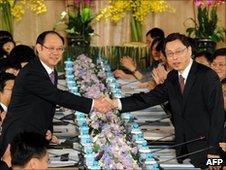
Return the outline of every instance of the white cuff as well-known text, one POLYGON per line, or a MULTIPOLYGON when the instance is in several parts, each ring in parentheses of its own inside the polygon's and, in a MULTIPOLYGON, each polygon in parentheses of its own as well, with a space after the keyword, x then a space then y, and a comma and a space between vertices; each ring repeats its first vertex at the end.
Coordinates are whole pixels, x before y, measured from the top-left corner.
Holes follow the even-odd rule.
POLYGON ((117 100, 118 110, 122 110, 122 105, 120 99, 115 99, 117 100))

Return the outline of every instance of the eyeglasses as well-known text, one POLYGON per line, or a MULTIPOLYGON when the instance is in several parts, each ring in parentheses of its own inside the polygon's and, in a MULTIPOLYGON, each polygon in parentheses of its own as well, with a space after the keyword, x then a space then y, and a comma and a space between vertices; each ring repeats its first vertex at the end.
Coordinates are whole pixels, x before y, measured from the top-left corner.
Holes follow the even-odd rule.
POLYGON ((62 53, 64 52, 64 48, 62 47, 56 48, 52 47, 48 47, 43 44, 41 45, 46 48, 50 53, 53 53, 55 51, 62 53))
POLYGON ((173 57, 174 55, 179 56, 183 54, 183 52, 188 48, 186 47, 187 48, 177 50, 174 52, 171 51, 167 52, 166 51, 166 56, 169 57, 173 57))
POLYGON ((226 64, 220 63, 214 63, 213 61, 212 65, 213 67, 217 67, 218 66, 222 68, 226 66, 226 64))

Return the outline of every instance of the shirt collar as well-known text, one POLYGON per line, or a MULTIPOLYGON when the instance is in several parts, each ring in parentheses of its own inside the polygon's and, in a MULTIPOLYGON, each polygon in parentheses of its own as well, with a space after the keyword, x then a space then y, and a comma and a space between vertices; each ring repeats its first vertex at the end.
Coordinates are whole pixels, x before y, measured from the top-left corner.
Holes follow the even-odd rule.
POLYGON ((181 74, 182 76, 185 80, 186 80, 188 76, 190 70, 193 62, 193 59, 190 58, 189 64, 187 66, 182 72, 178 72, 179 77, 181 74))
POLYGON ((53 71, 55 70, 53 69, 48 66, 41 60, 40 61, 41 63, 47 72, 49 76, 53 71))
POLYGON ((1 102, 0 103, 0 104, 5 112, 7 112, 7 106, 1 102))

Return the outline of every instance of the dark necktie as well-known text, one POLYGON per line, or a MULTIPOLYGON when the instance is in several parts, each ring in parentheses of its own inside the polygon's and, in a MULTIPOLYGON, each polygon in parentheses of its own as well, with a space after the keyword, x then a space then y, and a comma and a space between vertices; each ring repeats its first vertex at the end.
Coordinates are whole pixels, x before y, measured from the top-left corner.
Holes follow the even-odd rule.
POLYGON ((184 87, 184 79, 182 75, 179 76, 179 80, 180 88, 183 95, 184 87))
POLYGON ((55 75, 53 70, 49 75, 50 79, 53 84, 55 84, 55 75))

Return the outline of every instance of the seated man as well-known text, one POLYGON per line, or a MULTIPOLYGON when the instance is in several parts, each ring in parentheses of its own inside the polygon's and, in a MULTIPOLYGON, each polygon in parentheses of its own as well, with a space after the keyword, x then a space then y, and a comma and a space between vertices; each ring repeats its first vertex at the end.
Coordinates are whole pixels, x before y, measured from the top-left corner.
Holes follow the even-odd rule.
POLYGON ((194 56, 195 61, 199 63, 207 66, 210 67, 210 66, 212 62, 212 54, 208 52, 202 52, 195 54, 195 58, 194 56))
POLYGON ((0 58, 0 72, 4 72, 12 74, 16 76, 17 76, 17 75, 19 72, 21 68, 21 67, 20 63, 16 62, 12 62, 10 59, 6 58, 2 58, 1 60, 0 58))
POLYGON ((36 57, 34 50, 30 47, 26 45, 16 45, 18 46, 14 47, 10 53, 9 57, 8 58, 14 63, 20 63, 22 68, 30 61, 36 57))
POLYGON ((10 102, 13 86, 14 84, 15 76, 12 74, 2 72, 1 74, 0 72, 0 106, 2 107, 3 111, 2 113, 1 111, 0 117, 0 119, 2 123, 5 116, 5 114, 7 111, 8 106, 10 102))
POLYGON ((221 81, 226 78, 226 48, 220 48, 222 49, 217 49, 214 54, 213 57, 213 61, 211 65, 212 69, 217 73, 221 81))
POLYGON ((0 169, 6 169, 4 170, 11 169, 6 166, 6 163, 5 166, 4 165, 3 167, 4 163, 3 161, 7 161, 6 162, 9 167, 11 163, 11 166, 12 170, 40 170, 40 169, 44 170, 48 168, 48 158, 47 147, 48 143, 44 136, 38 133, 32 132, 25 132, 18 134, 13 140, 11 144, 10 149, 8 153, 6 151, 5 158, 3 155, 3 160, 1 163, 0 169), (9 160, 12 160, 10 164, 9 160), (10 157, 9 155, 10 152, 10 157))

